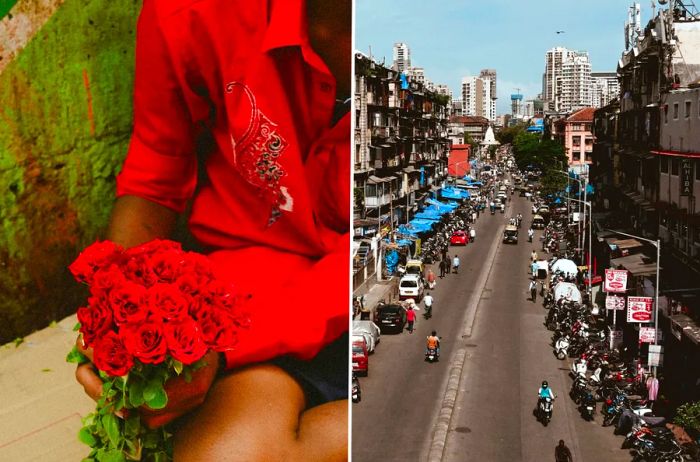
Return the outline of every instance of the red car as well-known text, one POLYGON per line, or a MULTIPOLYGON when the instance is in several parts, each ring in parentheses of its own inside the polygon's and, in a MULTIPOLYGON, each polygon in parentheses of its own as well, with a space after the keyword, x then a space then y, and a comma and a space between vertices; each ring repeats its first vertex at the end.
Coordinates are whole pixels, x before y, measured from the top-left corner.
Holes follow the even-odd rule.
POLYGON ((360 340, 362 341, 355 340, 352 344, 352 371, 359 375, 368 376, 368 362, 369 354, 365 339, 360 340))
POLYGON ((469 234, 464 231, 458 230, 460 231, 455 231, 452 235, 450 239, 450 244, 453 245, 466 245, 469 241, 469 234))

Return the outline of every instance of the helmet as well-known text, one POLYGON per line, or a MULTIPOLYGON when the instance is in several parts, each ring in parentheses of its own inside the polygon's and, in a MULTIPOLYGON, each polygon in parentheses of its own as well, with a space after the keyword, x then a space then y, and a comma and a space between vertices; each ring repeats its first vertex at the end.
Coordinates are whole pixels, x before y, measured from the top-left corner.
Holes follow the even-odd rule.
POLYGON ((548 387, 548 383, 546 380, 542 382, 542 388, 546 388, 548 387))

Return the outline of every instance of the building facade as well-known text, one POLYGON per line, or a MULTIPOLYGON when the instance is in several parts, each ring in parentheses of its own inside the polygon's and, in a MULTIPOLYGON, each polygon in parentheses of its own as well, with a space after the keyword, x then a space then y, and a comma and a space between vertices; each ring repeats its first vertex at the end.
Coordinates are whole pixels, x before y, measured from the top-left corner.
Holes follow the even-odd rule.
POLYGON ((601 108, 609 104, 614 99, 619 98, 620 86, 615 72, 591 72, 591 95, 592 99, 591 106, 597 108, 601 108))
POLYGON ((495 121, 496 115, 496 99, 492 97, 491 89, 495 89, 495 83, 486 77, 467 76, 462 78, 462 115, 471 116, 483 117, 491 121, 495 121))
POLYGON ((428 196, 432 188, 438 185, 446 178, 449 143, 447 135, 448 97, 428 90, 417 81, 403 78, 398 71, 384 67, 361 53, 355 53, 355 110, 354 159, 354 232, 359 250, 355 254, 355 290, 374 275, 381 274, 381 238, 389 234, 401 223, 407 222, 428 196))
POLYGON ((555 122, 557 126, 556 134, 564 146, 568 159, 569 169, 579 172, 587 171, 585 165, 592 164, 592 159, 594 139, 592 131, 593 119, 595 108, 582 108, 572 114, 555 122))
POLYGON ((406 72, 411 66, 410 47, 405 43, 398 42, 394 43, 393 50, 393 64, 392 68, 399 72, 406 72))
POLYGON ((587 51, 574 51, 559 46, 546 52, 545 59, 545 71, 543 75, 543 97, 545 101, 545 110, 557 112, 571 112, 584 107, 592 106, 591 66, 587 51))

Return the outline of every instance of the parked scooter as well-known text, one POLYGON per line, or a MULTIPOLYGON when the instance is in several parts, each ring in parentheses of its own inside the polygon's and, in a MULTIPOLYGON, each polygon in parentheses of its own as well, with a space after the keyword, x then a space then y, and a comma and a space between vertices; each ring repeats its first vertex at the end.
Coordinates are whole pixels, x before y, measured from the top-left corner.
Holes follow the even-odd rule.
POLYGON ((351 394, 352 400, 353 403, 357 403, 361 401, 361 390, 359 381, 357 377, 353 371, 352 378, 352 390, 351 394))
POLYGON ((563 360, 567 357, 570 344, 569 336, 565 335, 556 341, 554 347, 555 355, 559 360, 563 360))

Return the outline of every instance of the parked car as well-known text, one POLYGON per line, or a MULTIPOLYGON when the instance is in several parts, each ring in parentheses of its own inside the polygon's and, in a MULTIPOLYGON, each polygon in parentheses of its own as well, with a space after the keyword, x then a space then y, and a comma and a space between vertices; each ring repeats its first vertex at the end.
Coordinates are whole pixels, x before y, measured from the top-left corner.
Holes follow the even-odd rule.
POLYGON ((424 289, 423 281, 421 276, 413 274, 406 274, 401 279, 399 283, 399 299, 404 300, 412 298, 417 302, 422 300, 424 289))
POLYGON ((376 311, 376 320, 379 326, 381 333, 387 333, 391 332, 396 333, 401 333, 406 325, 406 312, 402 306, 394 304, 387 305, 380 305, 376 311))
POLYGON ((376 346, 380 341, 380 337, 381 333, 379 327, 374 322, 367 320, 353 320, 353 331, 352 329, 353 336, 358 335, 364 336, 368 344, 369 353, 374 353, 376 346))
POLYGON ((368 375, 368 363, 369 355, 366 343, 364 339, 360 340, 353 339, 352 346, 352 372, 366 376, 368 375))
POLYGON ((518 244, 518 230, 516 226, 512 225, 507 225, 504 231, 503 236, 503 243, 511 243, 518 244))
POLYGON ((467 245, 467 244, 469 240, 469 236, 465 231, 459 230, 453 233, 450 239, 450 244, 453 245, 467 245))
POLYGON ((534 229, 544 229, 546 225, 544 218, 540 215, 534 215, 532 221, 531 227, 534 229))

